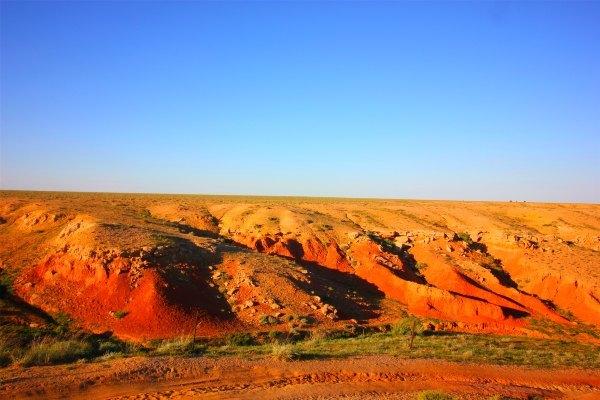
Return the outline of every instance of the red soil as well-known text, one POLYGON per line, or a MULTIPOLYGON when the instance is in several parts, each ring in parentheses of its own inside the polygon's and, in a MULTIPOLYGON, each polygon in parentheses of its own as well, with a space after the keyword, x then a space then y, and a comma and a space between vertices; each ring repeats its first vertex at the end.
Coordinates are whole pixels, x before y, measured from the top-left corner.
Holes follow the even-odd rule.
POLYGON ((476 203, 344 201, 189 197, 171 200, 146 196, 27 195, 6 192, 0 198, 0 268, 20 274, 15 283, 16 293, 24 300, 50 313, 67 312, 82 326, 93 331, 113 331, 119 336, 137 340, 193 334, 212 336, 235 330, 259 329, 267 316, 276 329, 288 329, 296 324, 299 316, 309 316, 322 326, 344 325, 349 322, 371 324, 394 321, 406 312, 433 319, 439 329, 536 335, 529 323, 536 318, 565 326, 580 326, 582 322, 600 326, 599 249, 600 215, 598 206, 565 206, 476 203), (454 232, 471 232, 472 244, 457 238, 454 232), (547 221, 559 228, 548 234, 547 221))
POLYGON ((264 359, 246 360, 235 358, 134 358, 114 360, 110 363, 96 363, 66 366, 0 369, 0 398, 56 399, 61 398, 77 399, 106 398, 115 399, 288 399, 311 398, 344 399, 415 399, 420 391, 433 389, 450 393, 464 400, 489 399, 498 396, 514 399, 584 399, 591 400, 600 398, 600 372, 575 369, 547 370, 502 366, 476 365, 465 365, 429 360, 404 360, 386 356, 371 356, 344 360, 284 362, 264 359))

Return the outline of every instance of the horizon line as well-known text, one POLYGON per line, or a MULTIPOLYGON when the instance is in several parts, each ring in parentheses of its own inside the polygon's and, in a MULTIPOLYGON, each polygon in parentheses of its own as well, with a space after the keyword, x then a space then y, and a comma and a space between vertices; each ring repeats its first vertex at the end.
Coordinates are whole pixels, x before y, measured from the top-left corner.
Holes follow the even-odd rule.
POLYGON ((119 191, 70 190, 44 189, 32 189, 4 188, 0 187, 0 192, 14 192, 53 193, 76 194, 99 194, 132 195, 180 196, 229 197, 282 198, 332 199, 333 200, 356 200, 379 201, 410 201, 417 202, 421 201, 432 202, 436 201, 445 202, 471 202, 494 203, 545 204, 594 205, 600 205, 600 203, 588 202, 569 202, 526 200, 505 200, 483 199, 462 199, 440 198, 412 198, 390 197, 370 197, 348 196, 309 195, 287 194, 254 194, 232 193, 224 193, 172 192, 119 191))

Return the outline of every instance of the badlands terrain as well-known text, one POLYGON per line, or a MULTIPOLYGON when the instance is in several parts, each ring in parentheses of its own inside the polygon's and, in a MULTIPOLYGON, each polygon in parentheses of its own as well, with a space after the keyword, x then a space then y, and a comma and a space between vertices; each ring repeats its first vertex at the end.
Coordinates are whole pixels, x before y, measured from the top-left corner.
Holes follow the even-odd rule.
POLYGON ((138 398, 327 398, 346 398, 412 398, 421 390, 439 387, 461 398, 489 398, 495 394, 520 398, 593 398, 600 393, 600 205, 566 204, 264 197, 32 192, 0 191, 0 362, 0 397, 48 396, 138 398))

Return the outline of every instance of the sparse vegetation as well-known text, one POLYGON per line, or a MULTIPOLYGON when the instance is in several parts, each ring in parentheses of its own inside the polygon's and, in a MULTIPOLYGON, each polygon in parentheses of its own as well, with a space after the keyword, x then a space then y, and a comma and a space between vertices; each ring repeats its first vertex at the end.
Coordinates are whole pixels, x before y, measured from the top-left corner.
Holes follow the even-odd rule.
POLYGON ((226 339, 226 343, 231 346, 249 346, 255 344, 255 342, 254 338, 251 334, 241 332, 243 333, 236 333, 229 335, 226 339))
POLYGON ((263 325, 272 325, 277 323, 278 321, 276 317, 269 315, 261 315, 259 319, 260 324, 263 325))
POLYGON ((122 319, 129 314, 129 312, 124 310, 118 310, 114 312, 113 312, 112 316, 116 319, 122 319))
POLYGON ((7 297, 13 294, 13 288, 14 276, 9 274, 4 270, 0 270, 0 299, 3 298, 7 297))
POLYGON ((391 327, 391 334, 398 336, 399 335, 420 334, 423 332, 423 324, 421 320, 413 316, 409 316, 402 319, 396 323, 391 327))
POLYGON ((44 365, 48 365, 72 362, 82 359, 88 359, 97 354, 92 344, 86 341, 78 340, 64 340, 58 341, 44 340, 32 344, 25 353, 20 362, 23 366, 44 365))
POLYGON ((421 262, 416 262, 415 264, 415 268, 416 270, 421 272, 427 269, 428 268, 428 264, 421 262))
MULTIPOLYGON (((333 358, 377 354, 387 354, 405 358, 430 358, 461 362, 488 363, 506 365, 520 365, 544 368, 563 366, 576 366, 580 368, 600 368, 600 352, 597 345, 565 341, 512 337, 450 333, 440 335, 433 333, 426 335, 420 333, 415 336, 412 350, 407 344, 411 333, 403 334, 391 331, 389 332, 378 332, 358 333, 353 337, 339 337, 329 334, 289 343, 299 358, 333 358)), ((234 355, 245 357, 251 355, 272 355, 274 343, 234 345, 229 342, 226 347, 208 345, 206 354, 211 356, 234 355)))
POLYGON ((134 354, 136 347, 109 336, 103 335, 93 335, 73 328, 70 318, 64 314, 58 314, 54 319, 53 323, 37 328, 22 325, 6 324, 0 326, 0 366, 6 366, 14 363, 26 366, 59 364, 72 362, 80 360, 89 360, 112 353, 134 354))
POLYGON ((417 400, 454 400, 454 397, 445 393, 437 391, 423 391, 425 392, 420 392, 417 396, 417 400))
POLYGON ((63 336, 67 334, 71 329, 72 321, 69 315, 63 312, 60 312, 54 315, 54 321, 55 325, 54 328, 54 332, 56 335, 63 336))
POLYGON ((152 354, 159 355, 169 355, 190 356, 194 356, 202 354, 206 351, 206 345, 196 342, 193 338, 187 337, 182 337, 169 340, 164 340, 159 342, 152 352, 152 354))
POLYGON ((474 242, 473 241, 471 238, 469 233, 465 232, 460 232, 462 233, 458 233, 457 235, 459 239, 460 240, 470 245, 474 242))
MULTIPOLYGON (((113 338, 87 334, 74 330, 59 335, 56 326, 34 329, 27 327, 5 326, 0 329, 0 365, 5 366, 16 362, 25 365, 44 365, 82 360, 105 359, 139 354, 195 356, 205 354, 209 356, 234 355, 241 356, 258 355, 269 356, 284 360, 304 358, 332 358, 376 354, 388 354, 406 358, 431 358, 462 362, 475 362, 501 364, 512 364, 547 368, 551 366, 576 366, 580 368, 600 368, 600 352, 597 345, 570 341, 452 333, 438 334, 434 332, 425 335, 423 329, 426 322, 409 316, 387 329, 367 329, 349 325, 347 329, 326 331, 313 335, 307 335, 305 331, 297 331, 293 334, 273 331, 262 334, 234 333, 220 340, 199 341, 186 337, 155 342, 146 348, 131 345, 113 338), (408 345, 412 337, 412 348, 408 345)), ((63 322, 63 327, 72 325, 63 322)))
POLYGON ((295 347, 291 344, 273 344, 271 350, 271 355, 276 359, 282 361, 290 361, 295 360, 300 358, 300 354, 295 347))

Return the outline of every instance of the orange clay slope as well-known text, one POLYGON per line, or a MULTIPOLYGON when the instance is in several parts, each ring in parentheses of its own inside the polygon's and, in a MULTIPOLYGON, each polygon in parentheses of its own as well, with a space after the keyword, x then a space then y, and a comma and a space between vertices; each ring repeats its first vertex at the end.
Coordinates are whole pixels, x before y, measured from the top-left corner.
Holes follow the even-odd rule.
POLYGON ((81 327, 96 332, 110 331, 123 338, 141 340, 188 335, 216 336, 229 332, 268 329, 288 330, 306 326, 327 329, 353 324, 390 324, 408 314, 429 318, 431 329, 525 335, 549 335, 540 326, 558 327, 551 332, 576 332, 577 338, 594 339, 600 327, 600 205, 287 198, 13 192, 0 192, 0 269, 14 277, 14 294, 21 300, 48 313, 67 312, 81 327))

